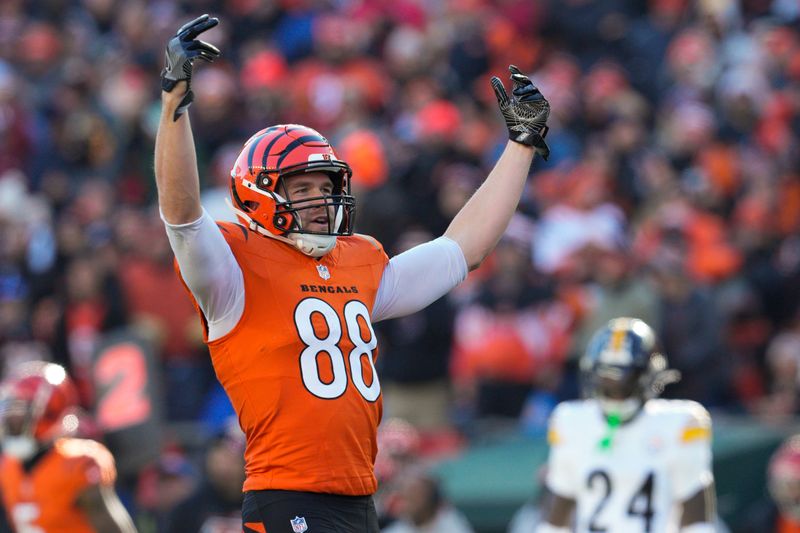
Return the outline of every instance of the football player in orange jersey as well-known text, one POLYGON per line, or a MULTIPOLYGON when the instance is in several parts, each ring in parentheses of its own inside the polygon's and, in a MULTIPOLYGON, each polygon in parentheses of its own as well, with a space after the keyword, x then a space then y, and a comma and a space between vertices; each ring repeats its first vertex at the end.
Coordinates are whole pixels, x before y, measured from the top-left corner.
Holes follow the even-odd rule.
POLYGON ((379 531, 372 496, 378 486, 373 471, 382 406, 380 383, 374 367, 378 346, 372 323, 416 312, 444 295, 482 262, 499 240, 517 206, 535 153, 547 157, 549 151, 544 139, 550 105, 530 80, 515 67, 510 67, 514 91, 510 97, 497 77, 491 81, 511 139, 488 178, 452 221, 444 235, 389 259, 376 239, 353 233, 354 198, 350 193, 351 170, 319 132, 297 124, 270 126, 254 134, 245 144, 231 171, 231 204, 241 224, 215 223, 201 205, 196 157, 187 110, 193 98, 190 86, 194 60, 214 61, 220 50, 196 37, 219 23, 205 14, 181 27, 167 45, 165 67, 162 73, 162 112, 155 146, 155 167, 160 209, 181 276, 200 314, 216 374, 231 400, 246 436, 243 529, 247 532, 373 533, 379 531))
POLYGON ((4 508, 15 531, 19 533, 41 533, 62 532, 79 533, 102 532, 136 532, 133 523, 114 491, 116 472, 112 455, 103 445, 95 441, 67 437, 77 431, 80 423, 76 411, 77 393, 63 366, 41 361, 22 364, 0 387, 0 427, 2 431, 2 455, 0 459, 0 491, 4 508))

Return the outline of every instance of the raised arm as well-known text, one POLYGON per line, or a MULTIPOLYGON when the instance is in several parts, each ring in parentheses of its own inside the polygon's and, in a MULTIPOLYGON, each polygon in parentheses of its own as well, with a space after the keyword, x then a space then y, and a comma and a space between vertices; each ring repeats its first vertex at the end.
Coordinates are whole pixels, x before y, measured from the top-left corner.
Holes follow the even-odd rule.
POLYGON ((536 87, 515 66, 509 66, 514 87, 510 98, 498 78, 492 78, 492 84, 502 113, 508 128, 510 140, 499 160, 485 181, 454 218, 442 237, 416 247, 392 258, 383 275, 372 312, 372 322, 406 315, 420 310, 445 294, 465 278, 469 270, 476 269, 498 242, 515 211, 524 187, 534 153, 539 152, 546 160, 550 152, 544 140, 547 130, 546 121, 549 114, 549 104, 536 87))
POLYGON ((452 220, 444 235, 458 243, 461 248, 470 270, 477 268, 498 242, 515 211, 524 187, 534 153, 533 148, 509 141, 495 166, 487 178, 465 205, 452 220))
POLYGON ((190 86, 193 61, 198 58, 211 62, 219 55, 219 50, 207 43, 195 39, 199 34, 217 25, 218 19, 203 15, 181 27, 167 46, 164 70, 162 74, 162 111, 156 138, 155 153, 155 173, 158 192, 159 207, 165 220, 172 224, 183 224, 197 220, 201 215, 199 180, 193 137, 188 116, 185 112, 193 98, 190 86))
POLYGON ((165 67, 162 73, 162 111, 155 145, 155 171, 160 210, 166 223, 166 231, 183 279, 203 313, 208 329, 208 340, 212 341, 227 334, 238 322, 244 310, 244 285, 242 272, 231 250, 214 221, 201 207, 198 172, 192 132, 186 110, 194 98, 190 86, 193 62, 197 58, 212 62, 219 54, 219 50, 207 43, 195 39, 198 35, 218 24, 218 19, 203 15, 181 27, 167 45, 165 67))
POLYGON ((498 77, 492 77, 492 84, 502 113, 509 131, 510 140, 500 158, 486 180, 454 218, 444 235, 459 244, 470 269, 477 268, 499 241, 517 207, 535 152, 539 152, 546 160, 549 155, 549 149, 544 140, 547 130, 546 121, 549 115, 549 103, 528 78, 513 65, 509 67, 514 88, 510 98, 498 77))

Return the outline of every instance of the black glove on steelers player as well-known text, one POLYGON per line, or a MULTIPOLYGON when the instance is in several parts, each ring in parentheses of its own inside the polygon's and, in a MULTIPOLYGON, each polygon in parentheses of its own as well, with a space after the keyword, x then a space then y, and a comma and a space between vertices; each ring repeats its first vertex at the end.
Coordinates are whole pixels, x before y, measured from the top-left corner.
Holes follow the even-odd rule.
POLYGON ((512 95, 509 97, 500 79, 496 76, 492 77, 491 81, 500 109, 509 131, 509 139, 524 145, 533 147, 547 161, 550 151, 544 139, 548 131, 546 123, 550 110, 550 104, 544 97, 536 86, 515 65, 509 65, 513 86, 512 95))
POLYGON ((220 50, 208 43, 195 38, 207 30, 216 26, 220 21, 216 18, 205 14, 189 22, 184 24, 167 44, 165 56, 165 67, 161 74, 161 86, 164 91, 171 92, 180 81, 187 81, 187 91, 175 112, 173 119, 175 122, 184 113, 193 100, 193 94, 190 87, 194 59, 198 58, 211 62, 220 55, 220 50))

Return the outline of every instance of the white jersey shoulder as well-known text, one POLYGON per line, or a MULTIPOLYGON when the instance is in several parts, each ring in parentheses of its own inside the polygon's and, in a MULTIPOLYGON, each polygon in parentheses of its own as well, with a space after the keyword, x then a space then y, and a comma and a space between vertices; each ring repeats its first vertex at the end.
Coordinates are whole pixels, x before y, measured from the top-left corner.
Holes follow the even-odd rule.
POLYGON ((568 446, 578 440, 582 440, 585 436, 587 429, 605 425, 600 408, 597 402, 593 400, 572 400, 559 403, 554 410, 550 418, 548 437, 548 441, 551 446, 568 446))
POLYGON ((709 414, 701 405, 690 401, 656 399, 648 401, 636 417, 620 427, 610 428, 597 402, 590 399, 560 403, 552 415, 549 434, 550 452, 547 485, 553 492, 576 501, 576 531, 643 531, 664 533, 675 530, 677 517, 674 509, 681 503, 711 482, 711 423, 709 414))
MULTIPOLYGON (((707 410, 700 404, 690 400, 652 399, 647 402, 635 419, 619 428, 618 432, 625 434, 633 434, 648 430, 654 426, 662 428, 661 434, 672 434, 672 443, 689 442, 700 437, 710 438, 711 419, 707 410), (687 432, 690 428, 696 430, 687 432), (701 432, 702 428, 708 432, 701 432)), ((599 431, 606 431, 608 427, 598 402, 592 399, 561 402, 551 414, 549 438, 550 444, 560 444, 567 445, 585 441, 587 434, 599 431)))
POLYGON ((659 417, 665 420, 669 419, 673 419, 678 423, 685 423, 694 422, 710 426, 711 420, 709 412, 700 403, 690 400, 666 399, 652 399, 647 402, 644 407, 644 412, 646 416, 659 417))

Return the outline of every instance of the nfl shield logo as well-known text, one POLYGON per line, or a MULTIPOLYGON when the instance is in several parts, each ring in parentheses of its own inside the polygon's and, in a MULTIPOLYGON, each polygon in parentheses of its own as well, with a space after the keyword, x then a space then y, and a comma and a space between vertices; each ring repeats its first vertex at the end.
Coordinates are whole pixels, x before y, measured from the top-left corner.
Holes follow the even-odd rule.
POLYGON ((304 517, 296 517, 290 520, 291 525, 294 533, 302 533, 308 530, 308 526, 304 517))
POLYGON ((327 267, 328 266, 322 265, 318 265, 316 266, 319 276, 324 280, 328 280, 330 277, 330 272, 327 267))

